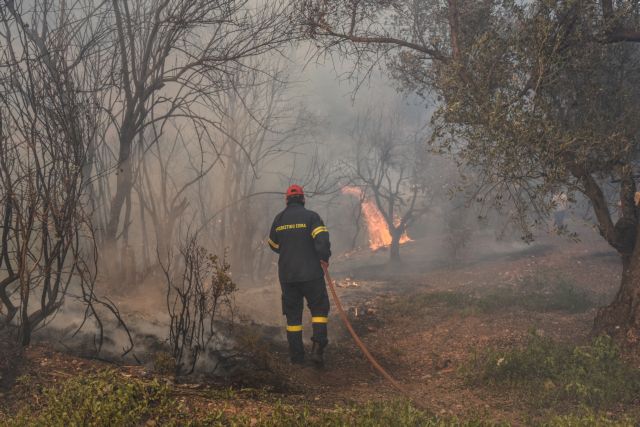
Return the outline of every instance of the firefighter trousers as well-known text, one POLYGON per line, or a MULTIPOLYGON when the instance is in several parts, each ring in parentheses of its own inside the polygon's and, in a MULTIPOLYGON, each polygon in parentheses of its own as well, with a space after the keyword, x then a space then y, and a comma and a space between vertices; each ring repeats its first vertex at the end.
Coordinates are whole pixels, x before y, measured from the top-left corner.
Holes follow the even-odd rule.
POLYGON ((290 357, 293 362, 300 362, 304 360, 304 349, 302 337, 303 324, 302 324, 304 299, 306 299, 312 318, 313 334, 311 340, 323 348, 328 344, 327 329, 328 316, 330 307, 329 299, 324 278, 320 278, 312 281, 300 282, 281 283, 282 295, 282 309, 287 321, 287 336, 290 357))

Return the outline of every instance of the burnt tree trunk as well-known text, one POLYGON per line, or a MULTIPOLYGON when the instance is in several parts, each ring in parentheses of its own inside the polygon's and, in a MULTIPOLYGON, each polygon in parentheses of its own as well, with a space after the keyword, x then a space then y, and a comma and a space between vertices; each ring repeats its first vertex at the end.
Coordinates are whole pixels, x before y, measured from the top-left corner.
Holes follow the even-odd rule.
POLYGON ((101 270, 105 272, 112 283, 126 284, 123 267, 121 261, 122 255, 118 243, 121 214, 124 206, 130 195, 133 184, 133 171, 130 157, 131 149, 131 142, 123 143, 121 140, 119 153, 116 186, 116 191, 111 201, 108 216, 108 220, 104 232, 101 255, 101 270))
POLYGON ((390 262, 395 264, 400 262, 400 240, 402 235, 402 231, 400 227, 390 227, 390 232, 392 239, 390 249, 390 262))
POLYGON ((124 130, 120 140, 116 186, 116 192, 111 202, 108 223, 105 231, 106 235, 105 240, 110 244, 114 246, 117 238, 120 222, 121 212, 127 198, 130 194, 133 186, 133 171, 130 157, 133 138, 134 134, 130 132, 125 135, 124 130))

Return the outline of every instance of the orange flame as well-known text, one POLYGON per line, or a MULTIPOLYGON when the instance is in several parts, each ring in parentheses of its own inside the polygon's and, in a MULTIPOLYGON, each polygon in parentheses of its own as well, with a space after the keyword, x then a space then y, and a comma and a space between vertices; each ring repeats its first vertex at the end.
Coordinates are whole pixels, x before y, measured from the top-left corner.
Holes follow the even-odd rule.
MULTIPOLYGON (((361 208, 366 223, 369 239, 369 245, 370 249, 375 250, 391 245, 392 239, 388 226, 382 214, 376 205, 374 201, 363 197, 363 192, 359 187, 351 186, 344 186, 341 191, 343 194, 350 195, 357 197, 361 200, 361 208)), ((405 231, 400 239, 400 244, 412 241, 405 231)))

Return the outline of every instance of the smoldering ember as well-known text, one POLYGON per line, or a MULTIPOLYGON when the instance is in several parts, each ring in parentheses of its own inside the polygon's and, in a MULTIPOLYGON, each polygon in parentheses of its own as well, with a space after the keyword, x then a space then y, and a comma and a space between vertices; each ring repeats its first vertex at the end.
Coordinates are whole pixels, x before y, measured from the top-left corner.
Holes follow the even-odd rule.
POLYGON ((640 2, 625 0, 0 0, 0 426, 640 426, 640 81, 640 2))

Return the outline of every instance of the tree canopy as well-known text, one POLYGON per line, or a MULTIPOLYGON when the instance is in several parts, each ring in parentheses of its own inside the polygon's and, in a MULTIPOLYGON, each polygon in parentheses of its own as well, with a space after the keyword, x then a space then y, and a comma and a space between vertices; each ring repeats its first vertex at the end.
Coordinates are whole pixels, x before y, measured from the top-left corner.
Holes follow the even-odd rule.
POLYGON ((553 208, 552 194, 560 189, 570 194, 581 193, 591 202, 601 235, 620 254, 623 264, 622 285, 614 303, 598 315, 597 327, 613 333, 625 331, 630 341, 638 341, 640 324, 640 252, 636 243, 640 230, 635 200, 639 141, 640 66, 639 33, 640 4, 632 1, 537 0, 529 2, 506 0, 467 1, 463 0, 431 1, 355 1, 309 2, 304 5, 302 16, 321 52, 334 51, 356 58, 358 66, 382 62, 402 88, 420 93, 437 107, 433 117, 434 132, 431 143, 477 173, 482 200, 512 207, 525 232, 553 208))

